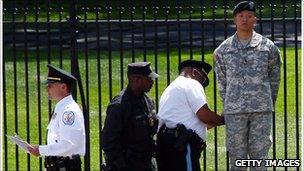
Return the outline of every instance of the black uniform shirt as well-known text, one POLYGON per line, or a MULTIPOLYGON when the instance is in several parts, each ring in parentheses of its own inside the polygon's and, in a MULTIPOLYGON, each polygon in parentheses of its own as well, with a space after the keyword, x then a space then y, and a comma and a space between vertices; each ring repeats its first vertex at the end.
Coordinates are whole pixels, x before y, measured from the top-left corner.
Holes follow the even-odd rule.
POLYGON ((107 162, 113 165, 123 165, 127 164, 125 158, 129 155, 125 153, 133 153, 130 155, 142 155, 143 158, 147 157, 151 157, 155 147, 153 136, 156 132, 157 128, 157 123, 154 103, 145 93, 141 96, 135 96, 130 87, 127 87, 125 90, 121 91, 119 95, 113 98, 107 109, 107 114, 104 127, 102 133, 102 148, 106 154, 106 158, 107 162))

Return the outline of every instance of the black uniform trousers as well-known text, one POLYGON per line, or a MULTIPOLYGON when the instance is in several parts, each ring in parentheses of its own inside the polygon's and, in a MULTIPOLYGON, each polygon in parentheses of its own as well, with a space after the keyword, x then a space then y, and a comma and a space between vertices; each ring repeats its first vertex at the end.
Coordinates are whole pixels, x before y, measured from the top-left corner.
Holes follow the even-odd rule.
POLYGON ((117 160, 113 162, 108 160, 106 161, 106 165, 102 165, 103 168, 101 169, 104 171, 153 171, 155 167, 152 163, 151 161, 152 159, 152 155, 148 155, 150 154, 150 152, 144 153, 135 153, 128 149, 129 150, 123 150, 123 158, 124 162, 120 161, 120 162, 117 160))
POLYGON ((127 150, 126 149, 125 155, 125 159, 127 166, 122 170, 129 171, 151 171, 152 165, 151 161, 152 157, 152 155, 149 155, 149 151, 148 153, 135 153, 131 151, 127 150))
POLYGON ((170 129, 166 128, 166 129, 161 128, 157 136, 157 148, 156 157, 158 169, 160 171, 185 171, 189 170, 196 171, 200 171, 200 164, 199 160, 201 155, 202 150, 206 149, 206 145, 196 133, 185 145, 183 149, 178 149, 174 147, 177 139, 178 139, 178 135, 175 129, 170 129))
POLYGON ((44 164, 47 171, 81 171, 81 160, 79 155, 74 155, 71 157, 67 157, 51 156, 47 156, 46 155, 44 164))

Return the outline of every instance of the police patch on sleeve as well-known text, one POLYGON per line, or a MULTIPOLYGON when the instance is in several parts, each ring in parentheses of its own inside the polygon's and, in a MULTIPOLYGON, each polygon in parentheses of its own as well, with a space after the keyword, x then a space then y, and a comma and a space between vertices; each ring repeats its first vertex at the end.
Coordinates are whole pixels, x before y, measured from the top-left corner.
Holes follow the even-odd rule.
POLYGON ((68 112, 64 112, 62 116, 62 120, 65 125, 73 125, 73 124, 75 120, 75 114, 71 111, 66 111, 68 112))

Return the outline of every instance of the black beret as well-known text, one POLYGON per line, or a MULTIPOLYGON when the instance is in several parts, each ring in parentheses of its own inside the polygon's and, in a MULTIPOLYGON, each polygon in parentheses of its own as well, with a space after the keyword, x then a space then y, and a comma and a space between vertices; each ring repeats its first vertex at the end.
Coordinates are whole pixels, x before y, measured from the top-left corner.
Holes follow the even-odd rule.
POLYGON ((211 65, 205 62, 201 61, 191 60, 192 59, 181 62, 178 69, 179 69, 179 74, 183 68, 187 67, 191 67, 204 72, 207 74, 211 71, 212 67, 211 65))
POLYGON ((250 1, 242 1, 238 3, 235 7, 233 11, 233 14, 234 16, 238 13, 245 10, 251 11, 255 12, 255 6, 254 2, 250 1))
POLYGON ((130 75, 134 75, 132 74, 139 75, 147 76, 154 79, 160 76, 157 73, 153 72, 150 66, 150 62, 136 62, 134 63, 128 64, 128 70, 127 74, 130 75))
POLYGON ((51 83, 58 82, 65 83, 69 85, 70 85, 74 84, 77 80, 74 76, 67 72, 63 70, 52 65, 48 64, 47 66, 49 70, 47 80, 45 82, 46 84, 51 83))

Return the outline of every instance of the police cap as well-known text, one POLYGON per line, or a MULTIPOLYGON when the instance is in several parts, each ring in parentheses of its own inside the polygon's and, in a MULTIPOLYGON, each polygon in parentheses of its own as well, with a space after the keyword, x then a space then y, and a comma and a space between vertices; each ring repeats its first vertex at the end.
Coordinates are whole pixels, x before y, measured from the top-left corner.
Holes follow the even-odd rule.
POLYGON ((49 70, 47 80, 45 82, 46 84, 51 83, 59 82, 69 84, 67 85, 71 85, 75 83, 76 83, 77 79, 74 76, 67 72, 63 70, 52 65, 48 64, 47 66, 49 70))
POLYGON ((203 72, 207 75, 210 71, 211 71, 212 67, 211 65, 205 62, 201 61, 191 60, 192 59, 181 62, 178 69, 179 69, 179 74, 183 68, 187 67, 191 67, 203 72))
POLYGON ((235 7, 233 11, 233 16, 234 16, 238 13, 245 10, 251 11, 255 12, 255 6, 254 2, 250 1, 242 1, 238 3, 235 7))
POLYGON ((150 66, 150 62, 137 62, 129 64, 128 65, 128 70, 127 74, 130 75, 140 75, 147 76, 153 79, 157 78, 160 76, 157 73, 153 72, 150 66))

